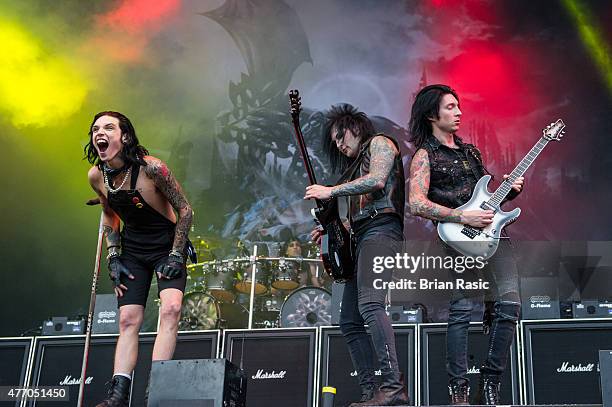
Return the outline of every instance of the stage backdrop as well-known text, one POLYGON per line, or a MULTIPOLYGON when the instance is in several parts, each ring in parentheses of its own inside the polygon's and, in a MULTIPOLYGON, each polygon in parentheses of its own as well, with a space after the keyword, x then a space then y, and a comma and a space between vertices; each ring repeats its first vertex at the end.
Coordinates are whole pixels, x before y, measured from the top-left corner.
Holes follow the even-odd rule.
MULTIPOLYGON (((132 119, 141 142, 156 156, 166 161, 181 182, 195 210, 194 232, 217 242, 221 255, 232 255, 232 241, 282 241, 293 235, 303 238, 312 225, 308 211, 312 205, 302 200, 306 180, 291 131, 287 90, 300 88, 304 109, 301 120, 320 182, 335 182, 319 142, 322 113, 333 103, 349 102, 373 117, 377 128, 397 138, 401 144, 406 170, 414 150, 407 138, 406 125, 415 92, 425 84, 448 83, 459 92, 463 114, 461 137, 480 146, 489 170, 500 180, 540 137, 542 128, 559 117, 567 123, 566 139, 547 148, 527 175, 525 191, 514 203, 523 207, 522 219, 509 229, 515 239, 554 240, 611 240, 610 225, 612 68, 610 56, 612 5, 601 1, 571 0, 552 2, 529 1, 437 0, 410 1, 350 0, 171 0, 37 1, 0 3, 0 37, 4 53, 0 67, 0 216, 2 221, 0 335, 19 335, 51 316, 85 314, 87 307, 100 209, 83 205, 93 194, 87 182, 88 163, 81 158, 93 115, 100 110, 119 110, 132 119)), ((405 215, 407 238, 429 238, 433 226, 405 215)), ((111 292, 104 271, 99 291, 111 292)))

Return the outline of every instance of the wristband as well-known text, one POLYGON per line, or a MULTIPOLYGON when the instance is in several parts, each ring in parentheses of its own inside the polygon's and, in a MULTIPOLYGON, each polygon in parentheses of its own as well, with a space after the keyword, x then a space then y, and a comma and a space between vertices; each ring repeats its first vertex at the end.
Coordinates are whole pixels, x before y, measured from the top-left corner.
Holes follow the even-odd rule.
POLYGON ((184 257, 183 253, 175 249, 174 249, 168 254, 173 256, 180 257, 183 261, 184 257))
POLYGON ((107 255, 107 261, 115 257, 119 257, 120 255, 121 254, 117 251, 113 250, 114 251, 109 251, 109 253, 107 255))

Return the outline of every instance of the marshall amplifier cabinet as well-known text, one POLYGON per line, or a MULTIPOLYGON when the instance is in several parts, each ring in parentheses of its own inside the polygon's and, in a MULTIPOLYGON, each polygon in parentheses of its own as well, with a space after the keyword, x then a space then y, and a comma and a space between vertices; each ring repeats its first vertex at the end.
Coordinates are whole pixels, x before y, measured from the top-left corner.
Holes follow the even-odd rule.
MULTIPOLYGON (((28 380, 28 386, 68 386, 69 402, 61 402, 45 401, 41 403, 29 400, 27 406, 76 406, 77 402, 84 345, 84 335, 74 336, 37 337, 34 341, 33 365, 28 380)), ((88 364, 84 405, 94 405, 106 397, 106 383, 112 377, 113 369, 114 351, 118 335, 102 334, 92 336, 88 364)), ((194 331, 179 334, 175 354, 175 359, 213 358, 217 356, 219 331, 194 331)), ((139 342, 139 354, 138 363, 133 373, 133 379, 131 401, 131 406, 144 406, 144 394, 150 371, 154 334, 141 334, 139 342)))
MULTIPOLYGON (((419 373, 420 405, 449 405, 448 378, 446 367, 446 336, 447 324, 419 324, 419 373)), ((471 323, 468 332, 468 377, 471 389, 470 403, 474 405, 480 376, 480 369, 486 358, 489 340, 489 336, 482 334, 482 323, 471 323)), ((510 350, 508 367, 501 380, 501 403, 507 405, 520 403, 520 384, 518 362, 517 340, 515 340, 510 350)))
POLYGON ((612 406, 612 350, 600 350, 599 353, 600 377, 600 385, 601 389, 603 406, 612 406))
MULTIPOLYGON (((19 338, 4 338, 0 339, 0 386, 4 386, 21 387, 25 386, 29 367, 30 355, 32 349, 33 337, 21 337, 19 338)), ((14 403, 10 402, 0 402, 0 405, 11 406, 19 406, 19 401, 14 403)))
MULTIPOLYGON (((353 367, 349 352, 340 329, 336 327, 321 327, 319 350, 319 382, 317 388, 328 386, 336 387, 337 392, 334 399, 335 406, 344 406, 350 402, 358 400, 361 394, 357 378, 357 374, 353 367)), ((411 400, 415 400, 415 339, 416 327, 412 324, 394 325, 396 348, 399 366, 404 375, 405 380, 411 400)), ((380 376, 380 370, 375 373, 380 376)), ((319 397, 323 396, 319 391, 319 397)), ((373 361, 375 367, 377 362, 373 361)))
POLYGON ((316 345, 317 328, 288 328, 282 329, 228 330, 224 330, 223 356, 245 372, 247 379, 247 390, 246 406, 251 407, 267 407, 274 406, 309 407, 313 406, 315 377, 316 345))
POLYGON ((527 404, 602 404, 601 397, 598 358, 599 350, 610 348, 612 333, 612 319, 597 319, 595 320, 564 320, 522 321, 523 353, 523 363, 527 404))
MULTIPOLYGON (((28 384, 30 386, 68 386, 69 402, 51 401, 37 402, 32 400, 28 401, 27 406, 76 406, 78 395, 83 351, 84 347, 84 335, 73 336, 36 337, 34 343, 33 365, 28 384)), ((84 405, 94 405, 105 397, 106 392, 105 384, 113 374, 113 358, 117 335, 102 335, 97 337, 92 337, 88 365, 87 376, 85 380, 86 386, 86 391, 84 399, 84 405)))

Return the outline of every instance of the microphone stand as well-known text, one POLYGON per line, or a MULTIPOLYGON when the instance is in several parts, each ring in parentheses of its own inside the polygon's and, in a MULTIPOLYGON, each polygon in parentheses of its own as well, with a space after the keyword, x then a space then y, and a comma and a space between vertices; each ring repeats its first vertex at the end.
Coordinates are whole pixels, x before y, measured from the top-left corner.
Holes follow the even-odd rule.
MULTIPOLYGON (((90 301, 87 320, 83 359, 79 388, 77 407, 82 407, 83 405, 84 393, 89 352, 92 330, 93 316, 95 307, 97 286, 99 274, 104 234, 103 226, 104 216, 104 212, 102 211, 100 216, 100 220, 98 234, 98 240, 92 281, 90 301)), ((91 205, 89 201, 87 205, 91 205)))

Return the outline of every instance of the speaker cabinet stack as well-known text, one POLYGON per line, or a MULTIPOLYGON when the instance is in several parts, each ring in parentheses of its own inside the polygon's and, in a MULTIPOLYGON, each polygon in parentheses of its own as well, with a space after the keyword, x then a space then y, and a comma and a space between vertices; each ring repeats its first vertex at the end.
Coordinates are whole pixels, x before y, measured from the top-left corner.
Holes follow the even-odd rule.
POLYGON ((286 329, 224 330, 223 356, 246 373, 247 381, 247 394, 246 403, 247 407, 296 406, 304 407, 312 406, 314 397, 315 364, 317 359, 316 348, 317 328, 290 328, 286 329))
MULTIPOLYGON (((418 385, 420 392, 419 397, 420 405, 449 405, 448 378, 446 367, 446 338, 447 324, 443 323, 419 325, 419 338, 418 351, 420 355, 418 373, 419 381, 418 385)), ((488 348, 489 336, 483 335, 481 323, 471 323, 468 332, 468 378, 470 382, 471 390, 470 400, 471 404, 475 404, 474 400, 477 392, 480 375, 480 369, 486 358, 488 348)), ((520 387, 517 346, 516 338, 511 347, 508 367, 501 380, 501 404, 520 404, 520 387)))
POLYGON ((599 371, 599 351, 609 349, 612 342, 612 319, 584 319, 582 320, 558 320, 522 321, 523 351, 522 355, 525 373, 526 404, 602 404, 599 371))
MULTIPOLYGON (((174 360, 209 359, 198 363, 205 364, 218 357, 224 358, 243 371, 242 380, 246 379, 246 405, 250 407, 291 406, 309 407, 320 405, 320 388, 329 385, 337 388, 336 405, 344 405, 360 394, 356 373, 353 369, 350 356, 339 327, 227 330, 223 332, 223 347, 219 353, 220 331, 192 331, 179 333, 174 360)), ((612 371, 612 319, 540 320, 522 320, 510 352, 509 366, 502 378, 501 403, 506 404, 574 404, 595 405, 612 396, 610 386, 612 371)), ((0 386, 69 386, 70 402, 45 401, 44 406, 76 406, 84 341, 84 335, 0 339, 0 386)), ((448 405, 448 376, 446 370, 446 323, 428 324, 403 324, 394 326, 399 364, 405 378, 411 400, 418 405, 448 405)), ((115 347, 118 335, 114 334, 92 335, 84 405, 94 405, 106 396, 106 384, 112 374, 115 347)), ((144 406, 144 395, 149 376, 155 333, 142 333, 139 340, 139 359, 133 374, 131 406, 144 406)), ((489 337, 484 335, 481 323, 471 323, 468 332, 468 375, 472 389, 472 403, 478 386, 479 370, 486 357, 489 337)), ((43 402, 28 400, 22 405, 33 406, 43 402)), ((227 390, 224 383, 222 399, 227 390)))
MULTIPOLYGON (((335 406, 342 406, 359 399, 360 391, 357 378, 357 374, 353 367, 349 352, 339 327, 321 327, 320 346, 319 382, 317 388, 319 389, 323 386, 331 386, 336 388, 337 392, 334 400, 335 406)), ((415 392, 415 341, 416 328, 414 324, 394 325, 397 356, 400 369, 403 373, 411 400, 414 400, 415 392)), ((373 360, 374 366, 378 363, 373 360)), ((379 375, 380 371, 375 373, 379 375)), ((319 398, 323 395, 319 394, 319 398)))

